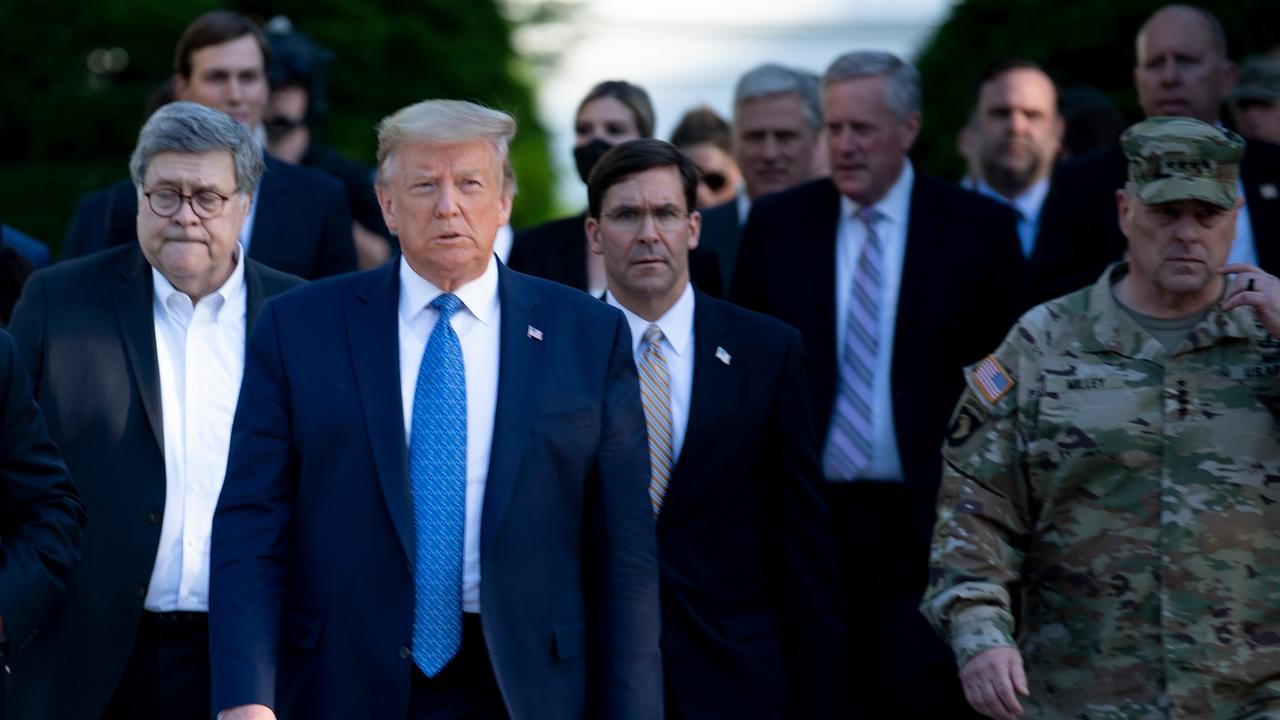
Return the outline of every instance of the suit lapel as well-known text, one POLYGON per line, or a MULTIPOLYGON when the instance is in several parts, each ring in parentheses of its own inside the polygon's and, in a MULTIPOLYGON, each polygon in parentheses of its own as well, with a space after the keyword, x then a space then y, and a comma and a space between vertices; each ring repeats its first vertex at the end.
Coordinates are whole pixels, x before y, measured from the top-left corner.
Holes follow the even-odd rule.
POLYGON ((727 328, 721 314, 707 295, 695 289, 694 326, 694 366, 690 405, 684 439, 659 516, 659 523, 672 512, 680 513, 683 508, 695 506, 694 499, 700 491, 698 470, 701 466, 700 451, 703 445, 699 438, 705 434, 716 435, 718 422, 726 405, 725 398, 731 397, 731 366, 717 358, 717 353, 722 347, 731 357, 737 349, 727 336, 727 328))
POLYGON ((388 263, 381 271, 370 275, 356 293, 356 300, 345 310, 349 344, 377 473, 388 510, 407 557, 414 558, 412 503, 402 414, 398 346, 398 263, 388 263))
POLYGON ((118 264, 119 283, 115 286, 113 296, 122 339, 144 409, 158 447, 162 453, 164 448, 163 423, 153 309, 153 286, 149 265, 137 247, 118 264))
MULTIPOLYGON (((823 344, 807 349, 823 364, 824 378, 814 378, 820 382, 825 379, 825 386, 833 391, 836 386, 837 362, 836 308, 838 245, 838 226, 841 209, 840 195, 834 184, 828 181, 818 186, 823 190, 814 209, 815 230, 812 236, 797 234, 796 244, 813 242, 809 254, 812 264, 802 277, 816 279, 810 284, 817 296, 809 307, 813 309, 813 322, 817 324, 818 331, 807 337, 822 338, 823 344)), ((824 413, 823 427, 826 421, 824 413)))
MULTIPOLYGON (((912 318, 919 297, 939 297, 938 288, 929 289, 930 279, 923 277, 933 265, 930 261, 931 254, 935 263, 941 256, 936 255, 929 246, 932 239, 943 236, 937 226, 942 217, 931 208, 933 197, 929 192, 928 179, 916 173, 913 185, 907 222, 906 246, 903 250, 902 266, 897 305, 894 346, 892 356, 895 361, 908 356, 906 345, 912 337, 912 318)), ((893 376, 908 377, 893 371, 893 376)))
POLYGON ((264 152, 265 170, 258 189, 252 229, 249 242, 249 256, 271 267, 280 266, 280 259, 272 256, 271 238, 287 236, 287 228, 280 227, 282 218, 274 211, 287 205, 279 197, 285 189, 279 179, 280 172, 276 169, 280 162, 264 152))
POLYGON ((246 257, 241 260, 245 263, 244 276, 246 288, 246 326, 245 337, 247 343, 262 306, 265 300, 262 279, 257 267, 246 257))
POLYGON ((481 526, 481 554, 482 560, 500 525, 508 505, 536 409, 536 402, 541 384, 541 367, 544 354, 544 342, 554 342, 553 337, 545 340, 529 337, 529 327, 545 331, 554 330, 547 325, 536 296, 520 276, 499 263, 500 338, 498 390, 489 468, 486 483, 481 526))

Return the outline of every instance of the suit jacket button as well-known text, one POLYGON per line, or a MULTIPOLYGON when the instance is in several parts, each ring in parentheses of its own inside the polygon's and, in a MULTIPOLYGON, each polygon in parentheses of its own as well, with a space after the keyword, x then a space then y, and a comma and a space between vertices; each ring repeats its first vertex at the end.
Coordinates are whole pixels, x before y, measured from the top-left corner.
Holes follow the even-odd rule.
POLYGON ((155 525, 160 525, 162 517, 160 511, 151 511, 147 516, 147 520, 150 524, 155 525))
POLYGON ((137 584, 134 589, 134 593, 135 597, 140 598, 144 598, 146 593, 146 586, 142 584, 137 584))
POLYGON ((399 657, 403 660, 409 660, 412 656, 411 650, 407 647, 401 647, 399 651, 399 657))

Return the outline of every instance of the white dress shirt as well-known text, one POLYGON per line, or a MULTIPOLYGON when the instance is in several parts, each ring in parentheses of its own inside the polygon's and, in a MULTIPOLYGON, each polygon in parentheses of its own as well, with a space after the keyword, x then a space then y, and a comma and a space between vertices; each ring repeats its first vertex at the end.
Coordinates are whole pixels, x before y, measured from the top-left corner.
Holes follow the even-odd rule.
POLYGON ((209 554, 212 519, 225 474, 233 419, 244 369, 247 300, 244 279, 244 251, 225 284, 193 306, 189 297, 176 289, 153 267, 153 316, 162 412, 166 492, 157 556, 143 606, 152 612, 208 611, 209 554))
MULTIPOLYGON (((480 535, 483 504, 493 436, 499 374, 500 314, 497 264, 491 259, 482 276, 457 288, 454 293, 464 305, 450 320, 458 336, 463 356, 466 389, 467 433, 464 543, 463 554, 462 605, 464 612, 480 613, 480 535)), ((402 405, 406 446, 411 442, 413 406, 418 374, 427 343, 440 314, 429 306, 443 291, 415 273, 402 255, 400 260, 399 327, 399 355, 402 405)))
MULTIPOLYGON (((662 351, 667 364, 672 426, 672 466, 679 458, 687 428, 691 398, 694 367, 694 330, 693 323, 695 299, 691 283, 686 285, 684 291, 674 305, 663 315, 654 322, 662 332, 663 336, 661 343, 662 351)), ((609 304, 622 310, 630 330, 633 344, 634 360, 639 363, 644 347, 643 337, 651 323, 620 304, 611 292, 606 292, 606 299, 609 304)))
MULTIPOLYGON (((259 192, 255 192, 252 196, 250 206, 243 225, 239 238, 243 251, 242 257, 246 257, 250 246, 251 239, 256 217, 256 211, 258 206, 259 192)), ((260 192, 261 186, 259 185, 260 192)))
POLYGON ((974 189, 978 192, 1013 208, 1018 215, 1017 229, 1024 258, 1030 258, 1038 231, 1041 210, 1049 189, 1049 178, 1046 176, 1013 199, 1008 199, 1001 195, 983 180, 979 180, 974 189))
MULTIPOLYGON (((1236 234, 1227 261, 1229 263, 1247 263, 1255 265, 1259 263, 1247 205, 1243 204, 1238 212, 1236 230, 1236 234)), ((1242 182, 1237 178, 1237 188, 1240 199, 1246 198, 1245 189, 1242 182)))
MULTIPOLYGON (((858 479, 902 482, 903 474, 893 422, 894 418, 891 394, 891 373, 897 308, 908 229, 911 196, 915 170, 908 159, 899 177, 883 198, 874 205, 881 215, 874 227, 882 247, 883 271, 877 330, 878 340, 872 392, 872 458, 858 479)), ((841 364, 854 272, 867 237, 867 227, 855 217, 861 205, 841 195, 837 233, 836 272, 836 336, 837 368, 841 364)), ((846 480, 850 478, 828 478, 832 480, 846 480)))
POLYGON ((736 196, 736 206, 740 228, 745 226, 747 222, 752 203, 751 199, 747 195, 744 188, 736 196))

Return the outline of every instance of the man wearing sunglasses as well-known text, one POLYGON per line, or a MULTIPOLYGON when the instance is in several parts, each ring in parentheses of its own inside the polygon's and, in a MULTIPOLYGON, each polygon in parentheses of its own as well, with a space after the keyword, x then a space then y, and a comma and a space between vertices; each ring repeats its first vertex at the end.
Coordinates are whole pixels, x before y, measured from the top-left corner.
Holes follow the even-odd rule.
POLYGON ((246 127, 222 112, 191 102, 175 102, 158 110, 142 129, 130 165, 137 206, 134 243, 41 271, 31 278, 13 314, 11 330, 56 444, 61 448, 91 521, 85 528, 82 560, 71 574, 67 596, 35 636, 13 650, 11 686, 14 718, 207 720, 211 716, 207 622, 210 535, 214 508, 221 490, 250 328, 264 300, 301 282, 247 258, 239 240, 264 168, 258 143, 246 127))

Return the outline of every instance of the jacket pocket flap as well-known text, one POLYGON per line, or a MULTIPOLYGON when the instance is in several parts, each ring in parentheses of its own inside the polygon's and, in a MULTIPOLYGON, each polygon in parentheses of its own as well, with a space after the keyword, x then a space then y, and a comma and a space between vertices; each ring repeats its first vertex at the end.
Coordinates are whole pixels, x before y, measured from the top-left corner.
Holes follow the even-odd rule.
POLYGON ((553 626, 553 641, 555 657, 561 660, 567 660, 584 655, 586 648, 585 625, 581 622, 571 624, 553 626))
POLYGON ((534 432, 556 432, 589 427, 594 423, 595 414, 592 408, 586 407, 579 409, 541 414, 532 421, 532 428, 534 432))

